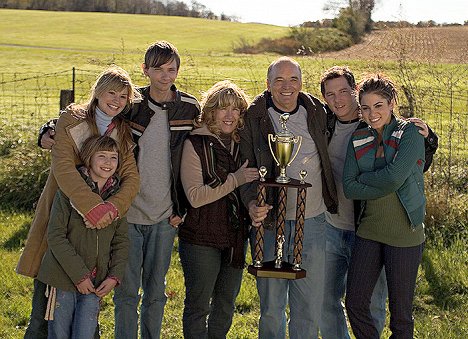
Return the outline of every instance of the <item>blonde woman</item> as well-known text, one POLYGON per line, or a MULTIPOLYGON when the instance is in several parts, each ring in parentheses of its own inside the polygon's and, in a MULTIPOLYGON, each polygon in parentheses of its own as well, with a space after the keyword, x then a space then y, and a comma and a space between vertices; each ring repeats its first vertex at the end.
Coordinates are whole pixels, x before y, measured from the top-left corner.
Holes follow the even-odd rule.
POLYGON ((185 338, 224 338, 231 327, 235 300, 240 290, 243 268, 245 264, 245 252, 249 220, 248 215, 239 198, 238 186, 258 178, 258 171, 254 168, 247 168, 248 162, 241 164, 239 154, 239 142, 238 129, 243 127, 243 115, 248 105, 246 96, 242 90, 230 81, 222 81, 217 83, 204 94, 201 104, 202 108, 198 126, 185 142, 182 156, 181 179, 184 190, 190 204, 184 224, 179 228, 179 251, 185 279, 186 294, 183 318, 183 330, 185 338))
MULTIPOLYGON (((129 109, 134 100, 140 96, 136 90, 127 72, 119 67, 113 66, 102 72, 92 87, 89 100, 81 105, 71 105, 59 118, 56 125, 55 144, 52 149, 52 164, 49 176, 38 203, 25 246, 16 269, 17 273, 34 278, 37 276, 43 256, 47 249, 47 240, 46 234, 53 200, 58 188, 68 197, 73 208, 84 218, 87 225, 92 228, 104 228, 117 218, 123 216, 127 211, 139 188, 139 177, 133 152, 133 144, 128 126, 120 114, 129 109), (116 140, 121 154, 121 166, 119 174, 122 180, 120 191, 105 201, 87 185, 76 168, 81 163, 79 153, 84 141, 92 135, 108 135, 116 140), (74 118, 75 112, 85 110, 86 119, 78 119, 74 118)), ((26 338, 47 338, 47 323, 43 321, 46 301, 44 295, 45 285, 35 279, 35 288, 30 322, 26 334, 26 338)))

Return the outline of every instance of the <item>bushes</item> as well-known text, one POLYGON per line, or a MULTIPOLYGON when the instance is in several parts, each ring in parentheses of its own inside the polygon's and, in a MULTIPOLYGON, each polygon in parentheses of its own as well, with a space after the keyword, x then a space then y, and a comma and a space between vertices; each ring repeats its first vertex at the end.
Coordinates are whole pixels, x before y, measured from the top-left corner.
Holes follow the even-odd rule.
POLYGON ((2 122, 0 129, 0 208, 4 209, 27 210, 31 210, 34 204, 38 199, 47 179, 50 163, 50 158, 49 153, 38 148, 35 144, 35 140, 25 140, 22 135, 17 132, 20 129, 2 122))
POLYGON ((455 240, 459 239, 468 240, 468 198, 466 168, 457 170, 453 169, 450 177, 445 178, 442 173, 438 174, 434 179, 431 185, 426 187, 426 194, 427 204, 425 225, 426 223, 426 235, 429 242, 441 242, 446 246, 450 246, 455 240))
POLYGON ((234 52, 241 53, 251 54, 268 52, 283 55, 292 55, 299 54, 306 55, 323 52, 340 50, 348 47, 353 44, 352 40, 350 36, 334 28, 320 28, 298 27, 291 27, 288 36, 276 39, 264 38, 260 40, 256 45, 249 42, 244 38, 240 39, 234 48, 234 52))

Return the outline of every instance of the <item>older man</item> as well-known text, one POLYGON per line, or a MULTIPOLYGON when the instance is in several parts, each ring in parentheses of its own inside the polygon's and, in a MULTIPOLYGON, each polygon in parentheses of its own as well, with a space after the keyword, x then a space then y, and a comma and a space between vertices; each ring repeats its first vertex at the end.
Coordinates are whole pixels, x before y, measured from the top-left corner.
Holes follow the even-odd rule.
MULTIPOLYGON (((287 175, 293 178, 299 179, 299 171, 305 169, 309 173, 308 180, 312 185, 308 190, 305 220, 302 267, 308 272, 304 279, 293 280, 270 278, 257 278, 257 287, 260 298, 260 311, 259 338, 286 338, 286 307, 289 302, 290 310, 289 333, 290 338, 317 338, 323 295, 325 255, 325 210, 336 214, 337 204, 337 196, 327 148, 327 130, 325 108, 320 101, 309 94, 302 92, 302 76, 299 64, 291 58, 281 57, 269 66, 267 76, 267 90, 255 98, 245 117, 245 127, 241 133, 241 154, 243 161, 248 158, 250 166, 258 167, 265 166, 268 171, 267 177, 274 177, 278 170, 268 147, 268 134, 274 134, 280 130, 280 115, 287 113, 291 114, 286 127, 294 134, 302 136, 302 145, 296 159, 287 169, 287 175)), ((274 259, 275 230, 271 226, 276 213, 270 210, 276 208, 277 200, 269 193, 267 199, 268 205, 261 207, 256 206, 256 184, 242 186, 242 198, 249 211, 254 226, 258 226, 262 220, 266 223, 264 255, 266 261, 274 259)), ((296 204, 295 194, 287 193, 291 197, 287 203, 283 259, 292 263, 296 204)))

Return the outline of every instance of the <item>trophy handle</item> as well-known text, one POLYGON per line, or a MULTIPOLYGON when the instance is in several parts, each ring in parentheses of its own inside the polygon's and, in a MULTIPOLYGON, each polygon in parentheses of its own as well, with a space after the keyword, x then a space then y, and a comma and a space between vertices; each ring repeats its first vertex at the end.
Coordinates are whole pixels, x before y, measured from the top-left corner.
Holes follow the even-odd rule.
MULTIPOLYGON (((294 143, 298 143, 298 146, 296 150, 295 154, 292 158, 287 165, 288 166, 292 163, 298 154, 299 151, 302 143, 302 136, 298 136, 293 139, 294 143)), ((271 146, 270 147, 271 149, 271 146)))
POLYGON ((280 164, 275 155, 275 153, 272 148, 271 141, 274 142, 277 140, 276 136, 272 134, 268 134, 268 142, 270 150, 271 153, 274 159, 277 164, 277 166, 280 166, 280 164))

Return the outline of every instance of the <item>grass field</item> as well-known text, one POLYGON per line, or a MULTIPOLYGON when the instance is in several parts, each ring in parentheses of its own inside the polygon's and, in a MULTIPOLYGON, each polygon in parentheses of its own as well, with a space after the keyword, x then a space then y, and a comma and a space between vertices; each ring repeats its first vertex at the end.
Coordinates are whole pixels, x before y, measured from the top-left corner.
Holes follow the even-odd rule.
MULTIPOLYGON (((34 148, 34 140, 37 128, 46 118, 56 115, 58 100, 58 88, 69 88, 69 75, 62 76, 60 72, 76 67, 79 71, 77 98, 83 99, 97 73, 109 64, 115 63, 129 70, 138 84, 144 85, 146 80, 138 73, 146 46, 155 40, 166 39, 177 45, 182 57, 182 65, 177 83, 179 87, 197 96, 217 80, 229 78, 241 84, 251 96, 263 91, 266 68, 277 55, 237 55, 232 52, 232 47, 241 37, 255 42, 264 37, 282 36, 288 28, 268 25, 231 23, 188 18, 98 13, 71 13, 34 11, 0 10, 0 131, 15 129, 15 140, 5 140, 3 132, 0 138, 0 179, 12 167, 27 168, 28 153, 19 161, 15 160, 15 150, 24 147, 34 148)), ((456 31, 412 31, 406 36, 410 47, 426 37, 432 43, 424 43, 428 55, 441 56, 430 60, 419 60, 420 48, 400 50, 407 59, 403 68, 395 58, 372 54, 376 47, 372 44, 356 46, 339 53, 302 57, 297 57, 303 69, 304 89, 319 96, 319 75, 327 68, 335 64, 348 64, 359 78, 364 72, 380 70, 392 75, 400 85, 405 81, 417 90, 417 114, 429 121, 441 137, 437 158, 444 159, 428 180, 443 183, 436 187, 430 198, 432 214, 451 215, 461 232, 448 240, 441 237, 433 239, 427 245, 423 262, 418 276, 414 315, 416 322, 415 338, 455 339, 468 337, 468 255, 466 249, 467 161, 466 132, 468 105, 468 70, 466 61, 447 57, 459 53, 459 46, 466 46, 466 27, 456 31), (453 152, 453 160, 461 162, 456 184, 446 180, 453 169, 447 166, 448 152, 453 152), (446 39, 446 43, 435 49, 435 42, 446 39), (445 197, 445 193, 452 198, 450 205, 445 197)), ((14 274, 14 270, 32 218, 31 212, 0 211, 0 338, 19 338, 23 335, 30 309, 32 280, 14 274)), ((236 312, 229 338, 256 338, 259 306, 254 279, 245 272, 241 293, 236 304, 236 312)), ((183 278, 175 246, 172 264, 168 277, 168 296, 162 338, 182 338, 181 319, 184 293, 183 278)), ((103 338, 112 338, 113 318, 112 300, 106 297, 101 318, 103 338)), ((367 38, 380 46, 390 46, 398 32, 386 33, 378 32, 367 38)), ((452 225, 436 223, 442 235, 452 225)), ((9 180, 15 182, 21 179, 13 176, 9 180)), ((390 333, 387 329, 383 337, 388 337, 390 333)))

